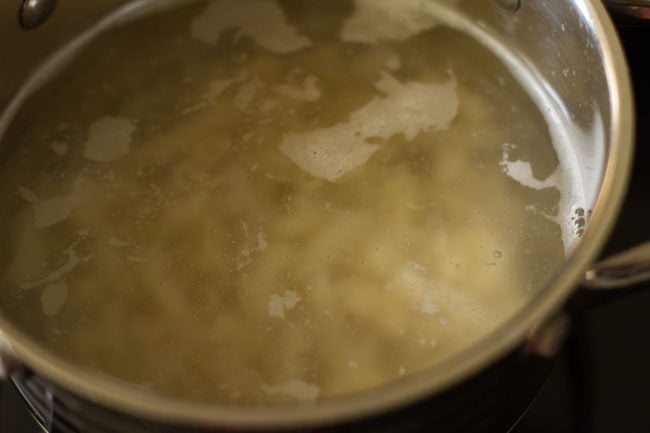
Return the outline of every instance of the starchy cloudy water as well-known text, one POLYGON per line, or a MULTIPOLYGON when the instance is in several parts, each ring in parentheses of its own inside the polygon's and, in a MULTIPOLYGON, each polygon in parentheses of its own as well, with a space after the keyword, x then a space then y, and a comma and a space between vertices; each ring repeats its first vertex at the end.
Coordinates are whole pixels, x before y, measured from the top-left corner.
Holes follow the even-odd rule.
POLYGON ((0 251, 0 305, 21 327, 68 360, 175 398, 232 404, 263 404, 315 400, 369 389, 432 366, 480 339, 517 312, 561 265, 580 228, 563 224, 582 203, 563 186, 573 184, 538 101, 512 68, 449 21, 449 17, 423 7, 426 2, 358 1, 317 2, 246 0, 214 0, 147 17, 101 35, 46 86, 28 98, 5 135, 0 192, 0 221, 5 241, 0 251))

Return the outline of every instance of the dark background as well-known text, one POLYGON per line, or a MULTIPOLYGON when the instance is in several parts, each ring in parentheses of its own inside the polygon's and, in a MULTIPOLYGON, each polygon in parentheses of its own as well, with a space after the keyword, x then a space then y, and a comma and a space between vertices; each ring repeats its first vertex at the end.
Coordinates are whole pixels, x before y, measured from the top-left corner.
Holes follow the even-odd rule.
MULTIPOLYGON (((631 294, 605 304, 599 305, 574 318, 572 334, 535 402, 513 433, 650 433, 650 283, 631 294)), ((631 67, 637 103, 637 149, 631 185, 620 220, 605 251, 605 255, 624 250, 641 242, 650 240, 650 125, 650 26, 643 28, 620 28, 621 35, 631 67)), ((0 433, 34 433, 40 431, 31 419, 12 386, 8 384, 0 384, 0 433)))
MULTIPOLYGON (((650 433, 650 284, 646 284, 632 294, 603 305, 591 308, 580 317, 575 317, 573 335, 557 362, 548 380, 533 406, 513 433, 650 433)), ((629 192, 620 218, 603 256, 621 251, 650 239, 650 23, 644 27, 623 27, 619 30, 630 64, 637 107, 637 134, 635 162, 629 192)))

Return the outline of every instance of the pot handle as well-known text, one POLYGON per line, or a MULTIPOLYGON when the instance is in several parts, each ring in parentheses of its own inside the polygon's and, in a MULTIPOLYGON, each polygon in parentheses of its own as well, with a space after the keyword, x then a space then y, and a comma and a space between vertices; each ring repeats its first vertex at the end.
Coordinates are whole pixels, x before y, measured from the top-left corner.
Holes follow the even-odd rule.
POLYGON ((632 249, 607 259, 594 265, 586 272, 582 283, 582 287, 591 290, 603 291, 604 290, 624 289, 639 283, 650 281, 650 241, 632 249))
POLYGON ((650 241, 597 263, 587 270, 580 285, 580 289, 570 299, 566 309, 560 312, 531 331, 527 340, 526 351, 547 358, 552 358, 559 352, 569 332, 571 318, 578 316, 592 307, 614 301, 627 293, 632 292, 643 287, 641 283, 650 282, 650 241))
POLYGON ((650 25, 650 0, 604 0, 604 4, 609 10, 617 24, 650 25))
POLYGON ((593 265, 585 273, 579 289, 569 301, 569 311, 574 314, 578 314, 593 307, 615 301, 626 294, 634 292, 645 287, 642 283, 650 281, 650 241, 606 259, 593 265))

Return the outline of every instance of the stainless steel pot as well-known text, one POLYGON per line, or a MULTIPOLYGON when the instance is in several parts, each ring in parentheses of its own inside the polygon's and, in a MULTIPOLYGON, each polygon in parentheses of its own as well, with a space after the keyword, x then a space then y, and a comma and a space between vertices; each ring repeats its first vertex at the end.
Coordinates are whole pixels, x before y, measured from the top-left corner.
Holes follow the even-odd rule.
MULTIPOLYGON (((599 290, 623 286, 650 277, 650 243, 616 259, 592 266, 614 223, 625 193, 632 158, 633 108, 628 71, 615 31, 601 2, 594 0, 541 1, 533 0, 463 0, 458 7, 476 22, 477 34, 493 34, 509 47, 511 61, 525 63, 534 69, 577 128, 584 131, 593 129, 602 121, 601 133, 575 152, 583 157, 583 172, 591 174, 591 184, 597 196, 591 217, 579 246, 568 259, 564 267, 533 300, 514 317, 479 343, 426 371, 362 394, 327 400, 302 407, 247 408, 217 407, 172 400, 143 393, 99 374, 78 368, 56 356, 25 334, 0 313, 0 352, 5 373, 18 368, 28 368, 41 377, 81 398, 115 410, 144 418, 178 425, 241 429, 301 429, 339 423, 393 410, 442 392, 483 370, 518 347, 527 347, 530 352, 551 356, 556 350, 567 324, 563 306, 580 285, 599 290), (597 154, 604 155, 605 165, 588 166, 597 154)), ((4 110, 24 81, 48 54, 97 22, 103 16, 125 4, 125 0, 99 0, 91 2, 61 2, 56 13, 43 24, 53 10, 39 9, 39 0, 29 0, 21 13, 22 24, 38 28, 27 33, 16 22, 16 2, 3 2, 0 7, 0 112, 4 110)), ((648 0, 633 2, 615 1, 617 7, 634 14, 648 6, 648 0)), ((135 7, 152 1, 140 0, 129 5, 135 7)), ((155 0, 160 6, 171 2, 167 0, 155 0)))

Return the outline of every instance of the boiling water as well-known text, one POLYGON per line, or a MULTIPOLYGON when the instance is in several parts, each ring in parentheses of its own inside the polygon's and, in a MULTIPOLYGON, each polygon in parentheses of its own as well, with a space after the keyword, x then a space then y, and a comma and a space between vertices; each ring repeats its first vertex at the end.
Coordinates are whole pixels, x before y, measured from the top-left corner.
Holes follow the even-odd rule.
POLYGON ((4 137, 0 189, 2 244, 0 259, 1 307, 26 331, 68 360, 167 395, 196 401, 251 404, 317 399, 368 389, 436 364, 486 335, 518 310, 560 267, 577 234, 562 229, 575 198, 564 160, 559 161, 547 121, 532 96, 495 55, 464 33, 441 24, 440 17, 414 8, 421 2, 406 2, 394 11, 391 2, 218 0, 154 15, 102 34, 59 74, 24 103, 4 137))

